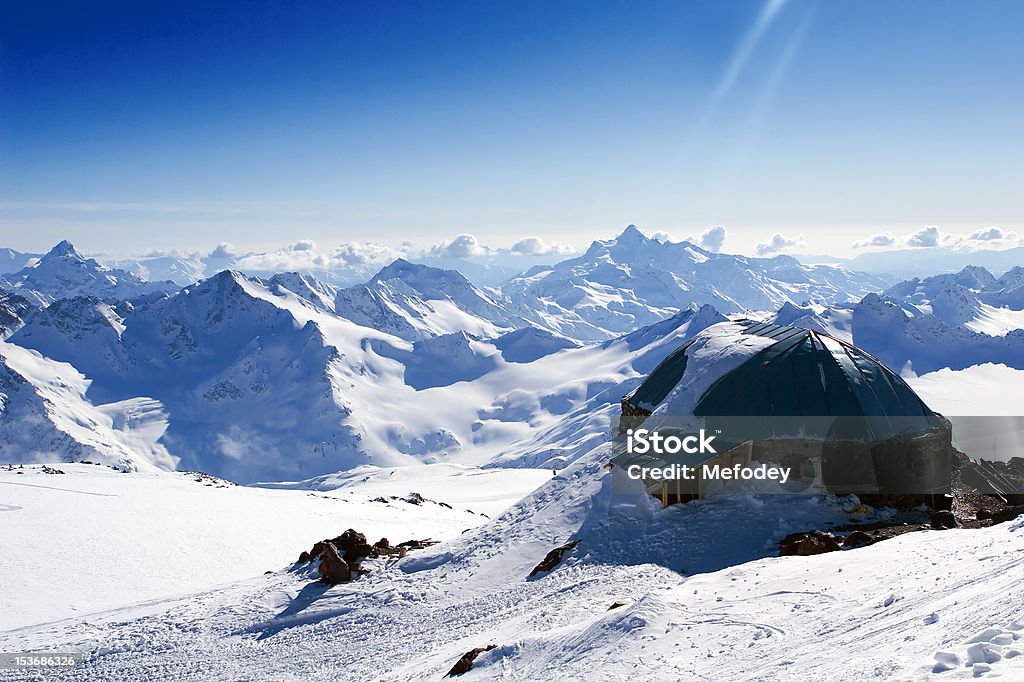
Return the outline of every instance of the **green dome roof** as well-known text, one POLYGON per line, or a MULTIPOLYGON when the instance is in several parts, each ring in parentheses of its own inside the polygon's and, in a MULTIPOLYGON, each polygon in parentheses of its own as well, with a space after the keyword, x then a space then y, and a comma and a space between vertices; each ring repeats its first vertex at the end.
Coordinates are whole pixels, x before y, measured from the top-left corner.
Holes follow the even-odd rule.
POLYGON ((749 321, 715 324, 668 356, 636 390, 625 398, 631 406, 667 417, 858 417, 858 429, 868 428, 866 436, 879 441, 896 435, 940 426, 940 420, 901 378, 866 351, 816 330, 749 321), (689 373, 700 372, 706 376, 697 386, 686 386, 689 373), (721 359, 729 345, 742 349, 727 361, 721 359), (673 400, 688 390, 692 394, 688 400, 673 400), (723 365, 715 376, 715 363, 723 365), (715 352, 706 351, 713 343, 715 352))

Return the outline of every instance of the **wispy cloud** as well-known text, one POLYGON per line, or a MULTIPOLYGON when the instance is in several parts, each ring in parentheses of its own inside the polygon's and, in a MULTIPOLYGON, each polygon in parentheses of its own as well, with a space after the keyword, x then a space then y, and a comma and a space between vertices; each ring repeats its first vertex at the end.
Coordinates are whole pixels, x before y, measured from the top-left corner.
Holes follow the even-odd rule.
POLYGON ((864 239, 856 241, 850 246, 855 249, 874 247, 884 247, 891 246, 897 243, 897 239, 891 232, 881 232, 864 239))

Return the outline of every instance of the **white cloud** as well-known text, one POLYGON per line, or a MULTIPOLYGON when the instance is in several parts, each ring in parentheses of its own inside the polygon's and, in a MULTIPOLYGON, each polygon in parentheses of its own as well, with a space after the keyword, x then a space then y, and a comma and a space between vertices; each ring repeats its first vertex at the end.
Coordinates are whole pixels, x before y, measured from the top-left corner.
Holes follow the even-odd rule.
POLYGON ((795 238, 789 238, 779 233, 775 233, 769 241, 757 244, 756 251, 759 256, 764 256, 779 253, 783 251, 804 246, 805 244, 803 235, 799 235, 795 238))
POLYGON ((967 239, 977 241, 988 241, 1008 239, 1012 239, 1016 237, 1016 233, 1004 231, 998 227, 993 226, 978 230, 968 236, 967 239))
POLYGON ((891 232, 881 232, 863 240, 855 241, 852 245, 853 248, 883 247, 893 246, 897 243, 897 239, 891 232))
POLYGON ((670 233, 663 231, 657 231, 651 235, 651 238, 657 241, 668 243, 675 241, 673 237, 670 233))
POLYGON ((277 250, 265 253, 249 254, 236 260, 233 266, 241 270, 259 272, 313 271, 317 272, 332 271, 341 272, 365 266, 382 266, 400 257, 407 255, 407 251, 372 242, 349 242, 341 244, 331 252, 322 252, 312 240, 301 240, 277 250))
POLYGON ((940 234, 937 226, 928 226, 910 235, 906 241, 907 245, 913 247, 919 247, 928 248, 938 246, 940 239, 940 234))
POLYGON ((728 232, 724 226, 718 225, 710 228, 701 234, 699 240, 699 245, 706 250, 713 252, 719 252, 724 244, 728 232))
POLYGON ((517 241, 511 248, 510 252, 514 255, 535 256, 567 254, 576 252, 574 248, 561 242, 555 241, 549 243, 536 236, 530 236, 517 241))
POLYGON ((852 243, 853 249, 875 247, 916 248, 933 248, 940 247, 955 250, 1000 249, 1023 245, 1017 233, 994 226, 979 229, 967 235, 943 232, 936 226, 932 225, 920 229, 901 238, 889 232, 882 232, 852 243))
POLYGON ((237 254, 233 245, 226 242, 222 242, 208 254, 210 258, 219 259, 228 259, 236 257, 237 254))
POLYGON ((473 234, 460 234, 450 241, 436 244, 430 248, 426 255, 431 257, 442 258, 468 258, 478 256, 485 256, 491 253, 491 249, 481 244, 473 234))
POLYGON ((385 264, 408 254, 411 249, 411 244, 405 241, 398 250, 375 242, 348 242, 340 245, 331 255, 331 260, 345 265, 354 266, 377 263, 385 264))

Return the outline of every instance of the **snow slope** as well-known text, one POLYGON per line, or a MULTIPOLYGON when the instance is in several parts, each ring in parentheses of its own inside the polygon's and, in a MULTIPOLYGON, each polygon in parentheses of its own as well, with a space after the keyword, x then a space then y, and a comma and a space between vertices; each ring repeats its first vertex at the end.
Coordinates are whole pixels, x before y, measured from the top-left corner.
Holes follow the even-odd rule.
MULTIPOLYGON (((315 583, 307 572, 287 570, 191 595, 0 633, 2 650, 68 650, 88 653, 87 676, 95 681, 176 678, 285 680, 352 679, 403 680, 440 679, 468 649, 493 644, 463 679, 585 680, 658 679, 960 679, 991 674, 1014 680, 1024 675, 1024 595, 1016 587, 1024 567, 1024 519, 981 530, 924 531, 854 550, 809 557, 773 558, 778 537, 795 528, 866 518, 847 500, 772 496, 724 498, 661 510, 643 493, 601 467, 609 452, 602 446, 496 519, 442 544, 386 565, 354 583, 330 587, 315 583), (530 578, 529 571, 549 549, 570 539, 580 540, 554 571, 530 578)), ((73 679, 78 673, 57 671, 52 679, 73 679)))
POLYGON ((158 442, 167 426, 166 416, 155 401, 142 398, 96 406, 85 397, 89 381, 69 365, 45 358, 32 351, 0 341, 0 463, 55 462, 86 459, 129 470, 173 469, 178 461, 158 442))
POLYGON ((982 416, 1016 416, 1020 414, 1020 404, 1007 396, 1024 396, 1024 371, 1000 364, 985 363, 958 370, 946 368, 917 376, 907 376, 906 380, 931 408, 945 415, 982 416))
POLYGON ((364 486, 353 476, 327 484, 296 484, 294 490, 241 487, 191 473, 120 473, 105 466, 58 464, 64 475, 46 475, 39 466, 0 472, 0 541, 5 549, 0 555, 0 631, 94 613, 148 600, 165 599, 256 576, 290 563, 319 539, 336 536, 350 527, 366 534, 371 543, 384 536, 397 543, 408 539, 448 539, 487 520, 481 512, 497 514, 552 475, 547 471, 525 470, 511 471, 418 467, 414 471, 362 469, 355 475, 373 482, 364 486), (400 501, 372 502, 379 495, 407 496, 412 492, 419 492, 429 501, 416 505, 400 501))

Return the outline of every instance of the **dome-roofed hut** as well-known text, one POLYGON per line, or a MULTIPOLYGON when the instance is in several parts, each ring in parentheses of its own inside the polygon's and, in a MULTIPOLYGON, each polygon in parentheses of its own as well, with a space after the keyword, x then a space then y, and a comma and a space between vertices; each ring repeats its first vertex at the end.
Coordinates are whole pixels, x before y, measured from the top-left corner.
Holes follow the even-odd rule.
MULTIPOLYGON (((704 428, 717 434, 717 455, 707 458, 690 456, 685 463, 692 465, 715 458, 728 462, 755 462, 794 466, 802 475, 804 490, 814 486, 835 492, 904 497, 904 503, 949 492, 952 452, 949 422, 931 410, 899 376, 861 348, 816 330, 743 320, 715 324, 670 354, 641 385, 622 399, 621 434, 643 423, 646 429, 704 428)), ((635 459, 627 454, 616 459, 619 465, 635 459)), ((666 497, 664 484, 655 491, 666 497)))

